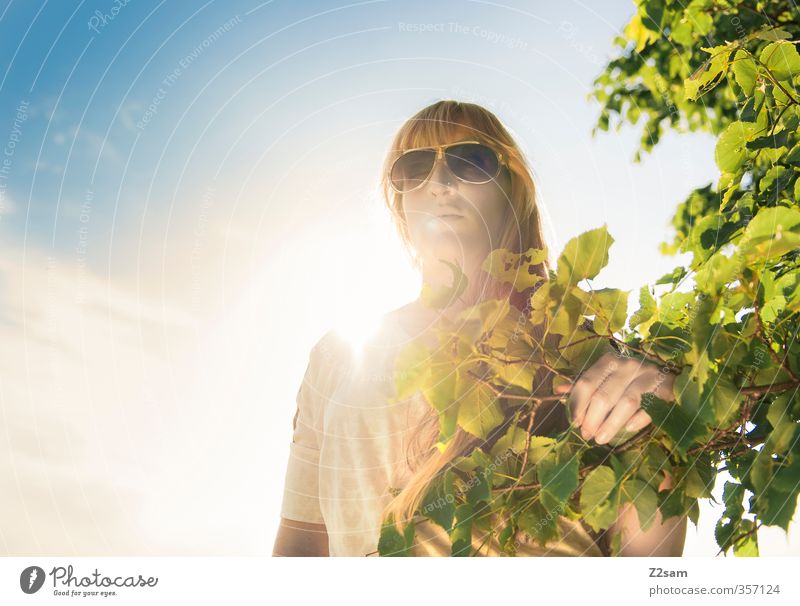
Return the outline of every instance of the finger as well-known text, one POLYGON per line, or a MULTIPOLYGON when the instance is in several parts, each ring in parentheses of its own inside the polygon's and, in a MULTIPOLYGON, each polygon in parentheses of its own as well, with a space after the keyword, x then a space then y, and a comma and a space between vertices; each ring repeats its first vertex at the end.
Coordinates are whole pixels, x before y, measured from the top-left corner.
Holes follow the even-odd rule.
POLYGON ((674 390, 673 392, 675 375, 671 373, 665 373, 657 370, 656 377, 650 390, 657 396, 662 399, 667 401, 671 401, 675 399, 674 390))
POLYGON ((642 429, 652 420, 648 414, 642 410, 642 394, 647 392, 662 393, 665 388, 662 384, 664 380, 655 373, 647 372, 639 375, 632 381, 628 385, 615 403, 612 410, 597 431, 595 441, 600 444, 607 442, 616 435, 624 426, 627 431, 632 431, 642 429))
POLYGON ((641 381, 642 393, 651 392, 660 398, 668 401, 674 399, 673 390, 675 375, 668 372, 664 372, 656 365, 649 362, 645 362, 638 367, 635 380, 641 381))
POLYGON ((616 370, 618 363, 615 357, 604 355, 577 379, 573 384, 568 404, 575 422, 576 426, 582 426, 592 396, 600 385, 616 370))
POLYGON ((582 435, 584 439, 588 440, 594 437, 597 431, 611 411, 623 389, 618 388, 614 389, 608 384, 612 382, 612 377, 597 388, 589 399, 589 404, 582 422, 581 427, 582 435))
POLYGON ((611 439, 623 428, 640 409, 640 396, 637 396, 636 391, 629 386, 613 406, 610 412, 597 430, 595 438, 595 442, 599 444, 607 443, 611 439))
POLYGON ((642 429, 652 422, 650 415, 643 410, 638 410, 628 421, 624 428, 628 431, 638 431, 642 429))
POLYGON ((569 392, 572 388, 572 384, 563 384, 555 387, 555 391, 560 393, 564 393, 569 392))
MULTIPOLYGON (((667 373, 662 373, 657 368, 650 371, 639 375, 631 384, 631 389, 636 389, 639 393, 640 404, 647 401, 652 397, 648 394, 653 394, 657 397, 667 401, 676 399, 673 392, 674 380, 674 375, 667 373)), ((640 415, 639 413, 626 424, 626 429, 631 428, 630 431, 637 431, 647 425, 653 419, 642 409, 640 415)))

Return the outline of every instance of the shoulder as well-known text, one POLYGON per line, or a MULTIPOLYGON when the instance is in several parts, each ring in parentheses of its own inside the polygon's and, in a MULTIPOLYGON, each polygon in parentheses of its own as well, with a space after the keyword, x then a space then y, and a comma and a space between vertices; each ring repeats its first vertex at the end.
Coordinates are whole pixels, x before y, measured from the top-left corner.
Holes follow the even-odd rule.
POLYGON ((330 328, 312 346, 309 357, 309 365, 315 376, 329 378, 340 374, 350 367, 351 349, 345 337, 335 329, 330 328))

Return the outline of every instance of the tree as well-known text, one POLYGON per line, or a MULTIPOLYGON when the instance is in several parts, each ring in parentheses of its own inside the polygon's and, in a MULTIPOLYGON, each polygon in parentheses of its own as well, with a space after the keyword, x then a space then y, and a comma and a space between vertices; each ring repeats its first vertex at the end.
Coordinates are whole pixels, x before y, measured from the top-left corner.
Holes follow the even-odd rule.
MULTIPOLYGON (((800 54, 800 16, 792 2, 637 0, 637 12, 614 43, 621 49, 596 80, 592 96, 602 106, 594 133, 645 120, 635 162, 655 147, 665 126, 679 132, 705 130, 717 136, 715 158, 720 174, 718 181, 693 191, 678 207, 673 218, 674 240, 660 244, 662 254, 689 253, 691 260, 639 290, 639 309, 628 318, 626 290, 583 288, 607 263, 612 238, 603 225, 568 242, 548 280, 534 275, 543 252, 496 250, 487 258, 483 269, 529 297, 531 313, 522 317, 507 301, 489 300, 463 311, 458 324, 443 321, 438 328, 441 347, 432 353, 421 343, 412 343, 396 361, 398 398, 421 391, 440 415, 440 447, 446 447, 458 424, 481 441, 481 445, 452 463, 432 484, 428 497, 448 495, 453 507, 423 515, 407 528, 385 519, 381 537, 380 555, 409 554, 415 523, 438 523, 450 533, 454 555, 470 555, 463 539, 463 518, 488 528, 496 513, 509 521, 496 538, 514 556, 511 538, 517 530, 527 531, 543 544, 559 538, 552 524, 542 523, 542 513, 555 508, 599 531, 611 526, 623 502, 633 502, 646 529, 657 507, 664 518, 687 514, 697 524, 699 498, 710 498, 718 474, 725 469, 733 479, 723 485, 724 510, 714 532, 721 552, 758 555, 757 530, 764 525, 788 529, 800 490, 800 348, 797 337, 800 306, 800 135, 800 54), (649 360, 676 374, 673 403, 645 393, 641 403, 654 422, 636 436, 622 435, 607 445, 587 444, 572 428, 537 436, 530 431, 536 410, 544 403, 565 398, 553 395, 554 387, 577 376, 604 352, 599 345, 610 339, 623 354, 649 360), (665 470, 676 480, 671 490, 656 491, 665 470), (492 457, 505 452, 501 474, 489 468, 492 457), (536 327, 546 327, 547 339, 533 338, 536 327)), ((435 306, 463 289, 464 278, 455 267, 454 290, 430 301, 435 306)))

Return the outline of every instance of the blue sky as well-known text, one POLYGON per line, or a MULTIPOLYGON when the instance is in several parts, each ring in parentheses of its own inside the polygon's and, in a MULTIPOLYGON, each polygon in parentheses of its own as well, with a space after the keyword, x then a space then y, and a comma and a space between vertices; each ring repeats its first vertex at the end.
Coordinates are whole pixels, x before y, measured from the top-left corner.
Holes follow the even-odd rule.
MULTIPOLYGON (((4 515, 21 515, 38 533, 34 548, 24 524, 0 537, 9 553, 267 553, 274 537, 296 393, 311 345, 332 325, 350 325, 415 298, 418 286, 376 192, 381 164, 395 130, 417 110, 444 97, 484 103, 507 125, 527 154, 538 184, 552 261, 568 238, 606 223, 615 240, 609 265, 594 284, 633 290, 631 314, 638 288, 673 268, 676 260, 658 255, 673 209, 692 190, 717 178, 711 136, 666 134, 661 145, 639 165, 631 163, 639 133, 631 128, 590 138, 598 108, 586 100, 592 81, 613 51, 611 43, 635 10, 630 0, 587 2, 378 1, 368 2, 120 2, 6 2, 0 10, 0 147, 13 149, 6 179, 0 181, 0 317, 2 404, 8 413, 10 454, 0 466, 8 498, 4 515)), ((704 526, 702 537, 688 540, 693 553, 712 555, 711 528, 704 526)), ((773 553, 791 549, 779 535, 773 553)))
MULTIPOLYGON (((519 130, 538 172, 573 183, 576 172, 585 180, 606 172, 600 156, 592 153, 591 164, 582 162, 584 139, 595 113, 581 95, 608 51, 612 34, 631 13, 630 2, 605 2, 602 16, 577 4, 507 7, 481 2, 442 3, 368 2, 351 4, 210 2, 178 6, 153 2, 128 2, 113 16, 110 2, 50 3, 45 6, 16 2, 4 8, 0 49, 6 70, 0 98, 0 115, 11 116, 21 100, 31 106, 7 194, 19 211, 6 218, 7 237, 20 236, 62 252, 71 249, 78 210, 87 197, 93 198, 93 235, 103 234, 103 248, 135 245, 143 230, 165 236, 196 210, 196 197, 214 182, 233 189, 257 163, 265 182, 276 182, 294 163, 296 156, 334 135, 336 139, 309 159, 324 164, 333 147, 375 173, 393 124, 424 102, 440 96, 483 97, 486 103, 508 104, 497 111, 519 130), (413 31, 421 25, 438 26, 440 31, 413 31), (229 30, 216 37, 214 32, 227 24, 229 30)), ((259 203, 249 202, 235 216, 245 225, 259 203)), ((606 182, 591 188, 597 198, 616 196, 606 182)), ((612 141, 621 162, 633 151, 612 141)), ((92 267, 105 266, 107 259, 101 254, 87 259, 92 267)), ((592 207, 616 201, 594 199, 592 207)))

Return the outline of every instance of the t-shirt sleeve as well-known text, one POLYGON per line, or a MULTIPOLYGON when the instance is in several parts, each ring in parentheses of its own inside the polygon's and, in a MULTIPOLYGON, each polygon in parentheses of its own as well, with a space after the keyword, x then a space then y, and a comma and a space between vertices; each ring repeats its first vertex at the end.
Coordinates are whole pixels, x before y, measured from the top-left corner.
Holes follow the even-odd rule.
POLYGON ((289 446, 289 457, 285 477, 284 492, 280 514, 282 518, 311 523, 324 523, 319 500, 319 459, 321 443, 320 424, 321 406, 324 394, 320 393, 318 343, 311 350, 304 376, 296 396, 296 410, 293 421, 293 439, 289 446))

